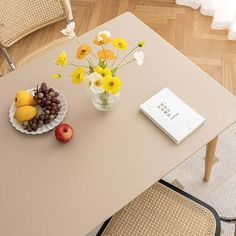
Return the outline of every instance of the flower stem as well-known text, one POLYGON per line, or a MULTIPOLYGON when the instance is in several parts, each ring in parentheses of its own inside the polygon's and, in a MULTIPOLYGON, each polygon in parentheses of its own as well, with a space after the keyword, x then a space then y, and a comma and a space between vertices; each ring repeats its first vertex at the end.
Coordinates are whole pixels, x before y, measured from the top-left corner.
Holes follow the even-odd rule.
POLYGON ((88 53, 87 56, 91 64, 92 65, 93 65, 92 61, 88 53))
POLYGON ((100 60, 93 52, 89 52, 98 60, 100 60))
POLYGON ((79 45, 83 45, 82 44, 79 40, 77 36, 76 37, 77 42, 78 40, 79 45))
POLYGON ((67 65, 71 65, 77 67, 81 67, 90 68, 88 66, 82 65, 77 65, 70 62, 68 62, 67 65))
POLYGON ((119 69, 125 66, 134 61, 136 60, 134 59, 133 59, 128 62, 116 68, 119 69))
POLYGON ((102 108, 107 111, 110 110, 111 110, 111 105, 112 105, 109 100, 110 94, 106 92, 102 92, 104 93, 99 94, 99 98, 101 102, 101 103, 98 104, 101 105, 102 108))
POLYGON ((87 53, 86 58, 86 59, 90 66, 95 67, 93 64, 91 59, 88 55, 87 53))
POLYGON ((104 52, 105 57, 106 67, 108 66, 107 60, 106 57, 107 59, 106 52, 106 46, 104 45, 102 45, 102 49, 104 52))
POLYGON ((118 57, 119 53, 119 49, 117 49, 117 54, 115 59, 112 64, 111 69, 112 70, 115 63, 118 57))
POLYGON ((118 65, 117 67, 120 68, 120 66, 125 59, 133 52, 139 47, 137 46, 133 48, 121 61, 118 65))

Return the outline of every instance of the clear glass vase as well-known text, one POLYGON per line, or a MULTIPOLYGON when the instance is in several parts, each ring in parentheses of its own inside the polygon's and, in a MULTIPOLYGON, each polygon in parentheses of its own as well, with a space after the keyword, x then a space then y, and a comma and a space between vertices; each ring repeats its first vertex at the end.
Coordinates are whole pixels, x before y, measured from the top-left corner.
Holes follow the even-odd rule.
POLYGON ((92 92, 92 103, 96 109, 100 110, 101 111, 110 111, 116 109, 120 101, 120 93, 115 94, 111 94, 106 92, 100 93, 96 93, 92 92))

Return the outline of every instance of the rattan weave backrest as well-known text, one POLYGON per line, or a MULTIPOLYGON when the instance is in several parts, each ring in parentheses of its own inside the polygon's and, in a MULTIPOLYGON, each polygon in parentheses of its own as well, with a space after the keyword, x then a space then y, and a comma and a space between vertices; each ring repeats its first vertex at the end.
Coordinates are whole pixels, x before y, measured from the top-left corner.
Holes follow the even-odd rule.
POLYGON ((212 212, 208 209, 162 184, 158 182, 136 198, 114 215, 102 235, 103 236, 215 236, 216 228, 216 221, 212 212))
POLYGON ((10 46, 25 36, 41 28, 58 21, 67 18, 68 12, 66 6, 63 0, 0 0, 0 45, 6 47, 10 46))

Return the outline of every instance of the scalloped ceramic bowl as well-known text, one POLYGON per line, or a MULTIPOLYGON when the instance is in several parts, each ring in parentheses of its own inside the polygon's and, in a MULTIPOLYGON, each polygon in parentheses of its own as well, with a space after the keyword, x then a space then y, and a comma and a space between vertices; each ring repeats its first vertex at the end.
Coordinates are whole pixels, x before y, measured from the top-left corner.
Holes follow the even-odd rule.
MULTIPOLYGON (((53 129, 62 122, 67 112, 67 102, 64 95, 59 91, 55 89, 54 90, 59 93, 58 99, 61 101, 62 107, 59 112, 57 117, 48 124, 45 124, 41 127, 37 129, 37 131, 28 132, 27 130, 23 129, 22 125, 14 118, 15 110, 16 112, 16 107, 14 103, 12 104, 9 111, 9 115, 10 121, 14 128, 19 131, 26 134, 36 135, 37 134, 41 134, 53 129)), ((33 94, 33 91, 36 89, 34 88, 27 90, 33 94)), ((39 110, 42 108, 38 105, 37 104, 37 109, 39 110)))

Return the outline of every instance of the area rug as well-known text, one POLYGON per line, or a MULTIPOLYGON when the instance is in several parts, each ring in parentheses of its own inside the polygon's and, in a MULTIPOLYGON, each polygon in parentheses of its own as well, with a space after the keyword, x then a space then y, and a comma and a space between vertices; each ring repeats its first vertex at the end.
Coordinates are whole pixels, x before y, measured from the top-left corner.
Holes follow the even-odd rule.
MULTIPOLYGON (((196 197, 212 206, 217 211, 220 216, 236 217, 236 124, 234 124, 220 135, 219 142, 216 153, 216 160, 212 170, 210 182, 206 183, 202 180, 204 167, 204 162, 205 148, 203 148, 196 153, 183 163, 163 178, 166 181, 171 183, 196 197)), ((234 236, 234 224, 222 223, 221 236, 234 236)), ((98 227, 85 236, 95 236, 100 227, 98 227)))
MULTIPOLYGON (((220 135, 219 144, 216 153, 216 160, 213 167, 210 181, 206 183, 202 180, 204 164, 205 147, 196 153, 190 158, 164 177, 165 180, 180 188, 207 203, 217 210, 219 216, 236 217, 236 123, 220 135)), ((222 230, 221 235, 226 236, 234 236, 234 225, 230 224, 222 223, 222 230)))

